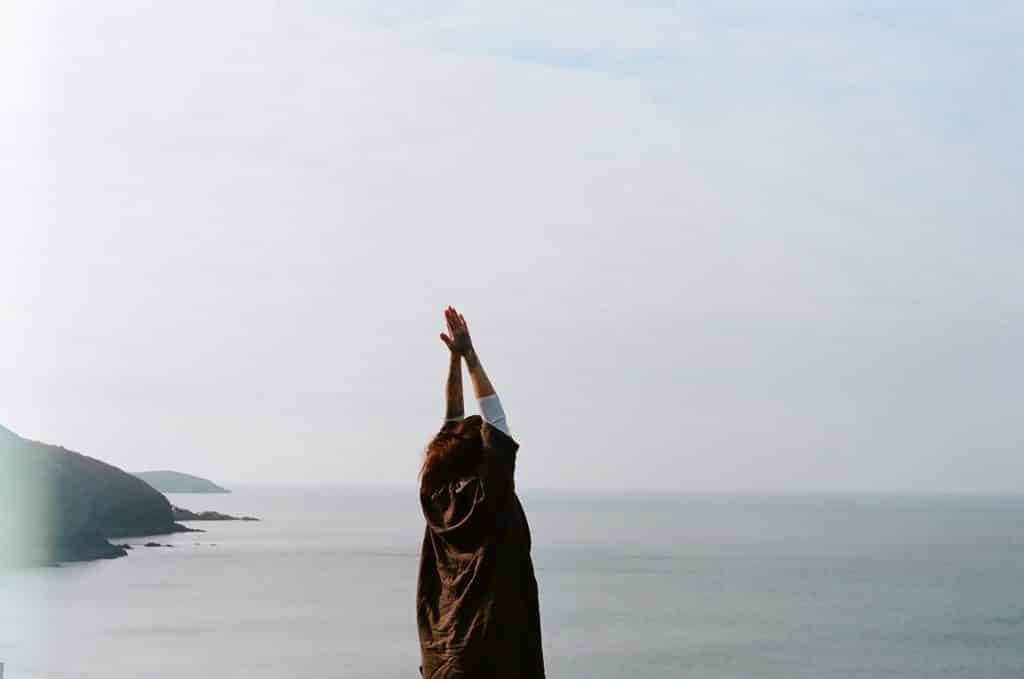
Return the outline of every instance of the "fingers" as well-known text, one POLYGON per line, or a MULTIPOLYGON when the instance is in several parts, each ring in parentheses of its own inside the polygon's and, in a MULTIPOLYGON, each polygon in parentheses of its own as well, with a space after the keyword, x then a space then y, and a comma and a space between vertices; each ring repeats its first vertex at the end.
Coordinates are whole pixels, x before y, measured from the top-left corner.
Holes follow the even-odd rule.
POLYGON ((450 350, 454 350, 453 340, 447 335, 442 332, 439 336, 442 341, 450 350))
POLYGON ((468 331, 468 326, 463 315, 457 312, 455 308, 449 305, 444 312, 445 320, 448 327, 449 333, 453 337, 458 330, 468 331))

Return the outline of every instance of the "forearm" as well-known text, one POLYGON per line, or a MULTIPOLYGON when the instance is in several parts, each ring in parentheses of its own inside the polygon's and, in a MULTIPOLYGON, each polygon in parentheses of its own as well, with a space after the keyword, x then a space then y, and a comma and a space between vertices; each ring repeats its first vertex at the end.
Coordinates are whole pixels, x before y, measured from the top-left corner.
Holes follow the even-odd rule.
POLYGON ((464 354, 474 392, 475 398, 480 399, 495 394, 495 390, 488 377, 474 349, 464 354))
POLYGON ((493 426, 507 434, 510 433, 505 413, 493 386, 474 351, 470 351, 465 356, 475 394, 484 420, 493 426))
POLYGON ((446 406, 445 421, 459 420, 464 417, 464 405, 461 360, 459 355, 453 352, 450 354, 450 362, 446 388, 446 406))

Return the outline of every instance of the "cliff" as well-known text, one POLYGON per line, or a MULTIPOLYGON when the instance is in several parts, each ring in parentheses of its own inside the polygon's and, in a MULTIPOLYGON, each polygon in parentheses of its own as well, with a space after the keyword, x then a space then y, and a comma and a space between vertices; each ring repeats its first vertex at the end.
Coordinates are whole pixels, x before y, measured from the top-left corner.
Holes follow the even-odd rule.
POLYGON ((165 470, 138 472, 133 474, 146 482, 154 488, 163 493, 226 493, 230 491, 206 479, 178 472, 165 470))
POLYGON ((0 564, 29 564, 117 557, 125 554, 123 549, 109 543, 106 538, 140 535, 163 534, 188 530, 174 522, 171 504, 163 495, 139 479, 111 465, 60 447, 25 439, 0 426, 0 564))

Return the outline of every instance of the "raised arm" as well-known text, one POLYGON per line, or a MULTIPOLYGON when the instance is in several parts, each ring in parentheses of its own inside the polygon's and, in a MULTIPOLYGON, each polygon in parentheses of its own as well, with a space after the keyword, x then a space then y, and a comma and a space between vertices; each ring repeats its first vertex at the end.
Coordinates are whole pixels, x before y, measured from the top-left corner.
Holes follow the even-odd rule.
POLYGON ((450 351, 450 358, 448 375, 446 385, 446 402, 445 421, 457 421, 464 418, 464 405, 461 362, 461 353, 456 350, 452 337, 454 337, 453 320, 457 321, 454 310, 450 306, 445 312, 446 319, 450 336, 443 333, 439 335, 450 351))
POLYGON ((473 346, 465 319, 451 306, 444 312, 451 335, 442 335, 442 339, 452 352, 465 358, 475 396, 479 403, 484 420, 507 434, 509 430, 503 408, 492 384, 473 346))
POLYGON ((474 349, 471 347, 464 356, 474 391, 474 395, 478 400, 489 396, 496 395, 495 390, 488 377, 474 349))
POLYGON ((506 434, 510 434, 506 416, 501 403, 475 351, 471 351, 465 358, 469 369, 471 380, 481 413, 485 421, 506 434))
POLYGON ((445 421, 457 421, 464 419, 464 405, 462 379, 461 360, 460 356, 453 352, 450 356, 450 361, 446 389, 446 400, 445 421))

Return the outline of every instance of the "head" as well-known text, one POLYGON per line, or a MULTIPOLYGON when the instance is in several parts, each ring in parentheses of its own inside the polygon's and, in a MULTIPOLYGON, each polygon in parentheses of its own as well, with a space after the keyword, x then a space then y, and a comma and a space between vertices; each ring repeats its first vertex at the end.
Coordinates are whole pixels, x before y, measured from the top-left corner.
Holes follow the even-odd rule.
POLYGON ((426 454, 420 473, 421 491, 431 493, 446 484, 459 478, 473 473, 479 464, 483 446, 481 435, 481 416, 474 415, 457 422, 446 424, 430 442, 426 449, 426 454))

